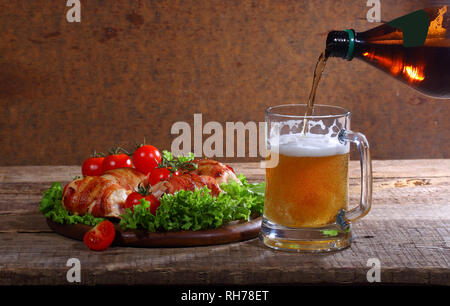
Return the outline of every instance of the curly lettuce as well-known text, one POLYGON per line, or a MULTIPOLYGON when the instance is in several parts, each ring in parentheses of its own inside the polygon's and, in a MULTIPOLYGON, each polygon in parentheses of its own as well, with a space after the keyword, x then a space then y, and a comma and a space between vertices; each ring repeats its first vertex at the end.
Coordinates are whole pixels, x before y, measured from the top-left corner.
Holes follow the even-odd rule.
POLYGON ((221 193, 216 197, 212 196, 210 190, 206 187, 192 191, 182 190, 172 194, 166 194, 161 197, 160 204, 155 216, 150 213, 149 208, 150 204, 143 199, 140 204, 133 207, 133 211, 127 209, 125 214, 121 216, 120 227, 124 229, 145 229, 153 232, 158 231, 198 230, 212 228, 216 228, 228 222, 238 220, 249 220, 251 215, 261 215, 263 211, 264 201, 264 193, 265 183, 249 184, 243 176, 239 176, 242 184, 233 181, 220 186, 226 193, 221 193))

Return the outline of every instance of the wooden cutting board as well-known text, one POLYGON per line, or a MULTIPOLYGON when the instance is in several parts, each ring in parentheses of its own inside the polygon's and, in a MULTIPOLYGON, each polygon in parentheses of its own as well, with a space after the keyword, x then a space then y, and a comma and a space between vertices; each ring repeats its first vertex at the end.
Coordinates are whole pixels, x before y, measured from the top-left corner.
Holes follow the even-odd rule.
MULTIPOLYGON (((142 230, 123 230, 119 228, 118 224, 115 224, 116 230, 116 236, 113 245, 117 246, 140 247, 178 247, 199 246, 223 244, 242 241, 254 238, 258 236, 260 230, 262 217, 258 217, 248 221, 235 221, 216 229, 192 231, 158 232, 155 233, 142 230)), ((62 224, 56 223, 47 218, 47 223, 53 231, 63 236, 82 241, 85 233, 93 227, 82 224, 62 224)))

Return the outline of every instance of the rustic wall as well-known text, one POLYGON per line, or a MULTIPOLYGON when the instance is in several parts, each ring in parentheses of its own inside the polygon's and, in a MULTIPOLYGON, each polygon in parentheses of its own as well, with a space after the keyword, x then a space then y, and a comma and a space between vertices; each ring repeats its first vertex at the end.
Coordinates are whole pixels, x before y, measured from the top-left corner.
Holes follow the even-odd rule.
MULTIPOLYGON (((324 47, 326 33, 333 29, 354 28, 362 31, 376 25, 366 21, 366 0, 331 0, 309 1, 288 0, 220 1, 197 0, 187 1, 121 1, 96 0, 82 1, 82 23, 68 23, 65 18, 66 0, 0 1, 0 143, 3 158, 0 165, 61 164, 78 164, 93 150, 102 151, 113 145, 131 146, 134 140, 144 139, 162 149, 168 149, 175 136, 170 133, 171 124, 180 120, 193 123, 193 113, 202 113, 204 121, 262 121, 265 107, 276 104, 306 102, 311 84, 315 61, 324 47)), ((353 129, 364 132, 371 143, 373 157, 379 159, 426 158, 450 158, 449 135, 449 102, 425 97, 362 62, 330 59, 317 95, 317 102, 347 107, 353 111, 353 129)), ((382 20, 387 21, 425 6, 426 1, 406 1, 382 0, 382 20)))

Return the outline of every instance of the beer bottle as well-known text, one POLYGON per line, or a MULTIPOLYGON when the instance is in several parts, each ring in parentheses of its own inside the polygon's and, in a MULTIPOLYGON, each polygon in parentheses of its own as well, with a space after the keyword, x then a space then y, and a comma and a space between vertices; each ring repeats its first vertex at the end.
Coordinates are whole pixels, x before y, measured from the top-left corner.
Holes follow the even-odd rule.
POLYGON ((328 34, 325 53, 327 57, 339 57, 351 61, 354 57, 362 60, 378 68, 428 96, 440 98, 450 98, 450 13, 447 6, 436 8, 430 8, 417 11, 381 25, 365 32, 358 33, 351 29, 343 31, 333 31, 328 34))

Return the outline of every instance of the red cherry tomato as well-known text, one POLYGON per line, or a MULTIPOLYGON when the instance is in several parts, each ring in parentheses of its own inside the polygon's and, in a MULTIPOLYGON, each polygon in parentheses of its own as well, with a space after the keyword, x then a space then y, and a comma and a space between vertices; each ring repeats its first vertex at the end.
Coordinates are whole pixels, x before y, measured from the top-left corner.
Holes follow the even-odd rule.
POLYGON ((127 198, 124 207, 126 208, 130 208, 134 212, 133 207, 140 204, 140 200, 143 198, 150 203, 150 211, 154 216, 156 213, 156 211, 160 204, 160 201, 152 194, 145 195, 145 196, 137 192, 131 192, 133 193, 129 194, 127 198))
POLYGON ((82 167, 82 175, 85 176, 98 176, 102 175, 103 171, 102 165, 104 160, 104 157, 90 157, 83 162, 82 167))
POLYGON ((160 202, 156 197, 151 194, 151 195, 146 196, 145 198, 150 204, 150 213, 154 215, 156 215, 156 211, 159 207, 160 206, 160 202))
POLYGON ((101 251, 109 247, 112 243, 114 239, 115 235, 115 229, 113 224, 109 220, 104 220, 91 229, 84 235, 83 240, 85 244, 92 250, 101 251))
POLYGON ((137 192, 133 192, 129 194, 124 205, 124 208, 131 208, 132 212, 133 210, 133 206, 138 205, 143 197, 142 195, 137 192))
POLYGON ((168 169, 164 168, 156 168, 149 173, 148 177, 148 181, 151 186, 152 186, 163 180, 166 180, 170 178, 170 172, 168 169))
POLYGON ((143 145, 134 152, 133 157, 133 162, 137 170, 145 174, 147 174, 151 171, 156 168, 161 161, 161 154, 159 150, 155 147, 151 145, 143 145))
POLYGON ((109 170, 120 168, 132 167, 132 163, 131 159, 127 154, 121 153, 119 154, 112 154, 105 157, 102 164, 103 172, 103 173, 109 170))
MULTIPOLYGON (((148 174, 148 183, 152 186, 163 180, 168 180, 171 176, 171 171, 170 171, 166 168, 157 168, 153 170, 148 174)), ((181 174, 181 172, 180 171, 176 171, 172 173, 172 176, 176 176, 181 174)))

